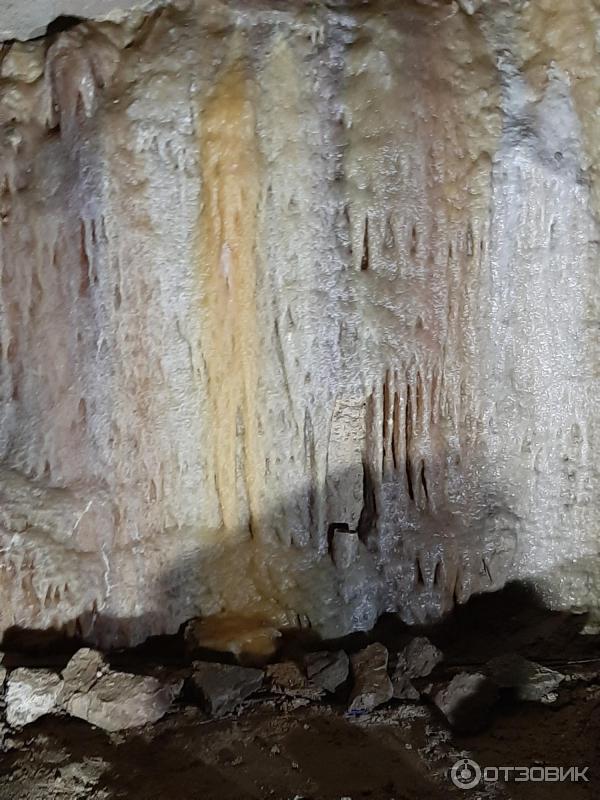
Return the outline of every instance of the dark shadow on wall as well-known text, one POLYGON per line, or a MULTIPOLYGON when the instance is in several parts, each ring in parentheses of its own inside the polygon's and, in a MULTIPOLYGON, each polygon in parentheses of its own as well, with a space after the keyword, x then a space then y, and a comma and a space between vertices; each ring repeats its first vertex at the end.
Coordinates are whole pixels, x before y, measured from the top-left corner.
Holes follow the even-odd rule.
MULTIPOLYGON (((465 796, 460 790, 441 786, 423 766, 427 762, 414 754, 431 745, 421 724, 411 730, 408 750, 399 725, 363 726, 345 715, 351 678, 324 710, 311 707, 285 712, 280 705, 259 704, 243 716, 210 721, 184 697, 185 704, 151 729, 133 731, 120 738, 111 737, 79 720, 47 717, 28 727, 22 736, 33 742, 38 734, 59 752, 68 754, 68 763, 97 759, 104 766, 98 787, 117 800, 161 800, 172 796, 182 800, 248 800, 270 796, 278 800, 298 796, 323 800, 344 797, 381 799, 436 800, 465 796)), ((441 622, 422 626, 406 626, 396 614, 384 614, 369 632, 358 632, 338 639, 322 640, 312 628, 290 626, 277 641, 277 650, 261 660, 301 660, 306 651, 344 648, 352 654, 375 640, 384 643, 390 652, 390 671, 395 667, 398 652, 416 635, 427 635, 444 653, 444 661, 418 688, 425 693, 427 683, 444 685, 460 671, 477 672, 494 656, 515 652, 558 669, 566 660, 600 657, 600 638, 579 635, 587 617, 547 609, 533 586, 511 581, 498 593, 473 596, 465 605, 455 607, 441 622)), ((234 652, 207 648, 187 650, 182 629, 172 635, 152 636, 136 648, 109 649, 108 660, 114 668, 137 674, 154 673, 157 667, 186 668, 196 659, 235 663, 234 652)), ((60 632, 11 629, 5 635, 2 644, 5 666, 64 667, 72 653, 87 642, 85 635, 66 632, 86 623, 76 620, 60 632)), ((156 579, 157 606, 173 602, 185 609, 185 595, 207 568, 204 561, 192 558, 176 563, 156 579)), ((516 706, 507 695, 495 707, 492 727, 506 731, 506 741, 523 719, 523 704, 516 706)), ((156 611, 139 618, 99 620, 106 630, 119 632, 133 626, 157 630, 165 618, 156 611)), ((286 509, 280 506, 260 524, 279 530, 287 510, 296 513, 299 503, 311 508, 310 492, 291 497, 286 509)), ((213 620, 217 627, 258 623, 240 615, 213 620)), ((480 762, 484 763, 489 750, 492 764, 497 741, 482 739, 480 762)), ((464 711, 470 722, 481 698, 473 697, 464 711)), ((13 755, 0 756, 0 773, 11 768, 13 755)), ((239 569, 236 552, 223 551, 233 570, 239 569)), ((473 735, 465 736, 465 748, 475 748, 473 735)), ((446 724, 440 713, 430 706, 441 727, 446 724)), ((328 520, 328 526, 344 520, 328 520)))
MULTIPOLYGON (((329 476, 327 487, 306 486, 266 510, 252 534, 246 529, 217 543, 218 557, 207 557, 204 551, 177 559, 155 578, 151 589, 144 595, 153 599, 152 610, 131 618, 114 617, 99 610, 69 621, 58 630, 7 629, 0 646, 5 652, 30 663, 64 663, 79 646, 100 644, 105 651, 123 650, 128 641, 147 641, 139 647, 123 651, 174 663, 184 663, 187 657, 181 629, 177 634, 177 626, 199 615, 202 580, 214 580, 227 573, 234 589, 249 577, 247 572, 254 570, 263 582, 258 588, 268 600, 275 583, 279 592, 287 580, 296 585, 296 597, 309 597, 317 559, 320 565, 320 578, 331 581, 331 604, 370 603, 372 608, 378 608, 377 540, 372 531, 356 531, 333 509, 317 531, 317 495, 333 498, 330 507, 340 509, 340 499, 356 481, 356 469, 329 476), (305 531, 290 544, 286 542, 286 520, 306 519, 305 531), (342 580, 353 590, 352 580, 360 581, 352 600, 344 600, 338 594, 342 580), (366 567, 356 570, 351 564, 358 547, 365 557, 366 567), (317 556, 317 541, 324 541, 327 551, 317 556), (270 585, 265 577, 277 576, 270 585), (168 630, 172 635, 154 635, 168 630)), ((276 651, 290 655, 310 648, 344 646, 352 651, 373 640, 383 641, 392 652, 417 633, 427 633, 453 659, 476 662, 480 654, 506 651, 506 646, 535 653, 577 647, 577 632, 586 617, 546 610, 534 586, 510 582, 510 569, 505 590, 473 597, 465 606, 457 606, 443 621, 431 625, 405 626, 396 614, 384 614, 369 633, 359 632, 325 643, 302 614, 293 622, 294 595, 290 595, 290 619, 277 643, 276 651)), ((238 612, 227 609, 211 618, 214 639, 232 637, 243 641, 244 629, 273 627, 273 618, 252 609, 247 610, 238 602, 238 612)), ((431 531, 437 531, 435 543, 438 548, 446 529, 454 535, 460 520, 448 513, 432 514, 415 506, 410 512, 423 523, 420 551, 426 551, 431 531)), ((446 570, 421 567, 417 559, 410 599, 425 597, 424 591, 444 577, 446 570)), ((236 660, 236 650, 211 646, 209 635, 203 657, 236 660)), ((466 531, 460 540, 466 549, 469 539, 466 531)), ((480 548, 480 540, 473 540, 473 549, 480 548)), ((365 505, 372 501, 364 496, 365 505)))
MULTIPOLYGON (((80 566, 61 576, 56 549, 61 536, 53 537, 51 554, 43 552, 43 531, 36 531, 36 556, 41 563, 52 562, 48 574, 68 581, 73 605, 78 607, 77 584, 88 591, 88 611, 66 621, 63 609, 70 604, 60 593, 57 601, 52 586, 43 596, 35 596, 35 587, 54 582, 43 575, 35 575, 36 567, 23 557, 23 571, 13 579, 22 585, 21 596, 31 596, 31 610, 18 616, 30 619, 61 619, 62 632, 8 630, 4 639, 4 649, 47 650, 51 642, 54 649, 72 649, 71 640, 112 649, 145 640, 150 635, 176 632, 178 625, 210 608, 215 612, 237 610, 241 627, 243 614, 269 616, 269 607, 299 612, 304 635, 311 635, 311 603, 323 617, 334 607, 348 610, 337 630, 368 630, 375 622, 378 610, 390 607, 389 597, 405 596, 398 606, 428 608, 429 598, 449 583, 449 598, 458 594, 453 577, 445 574, 443 559, 432 569, 422 554, 454 547, 460 557, 471 541, 474 552, 483 548, 485 524, 497 514, 502 492, 496 491, 485 518, 470 528, 456 513, 442 507, 433 512, 434 483, 430 480, 427 493, 415 494, 408 491, 404 466, 398 464, 395 474, 385 480, 386 511, 379 508, 372 483, 357 465, 331 473, 323 485, 308 482, 302 486, 291 486, 285 497, 272 499, 262 513, 242 530, 224 532, 208 530, 166 531, 150 539, 133 541, 130 549, 108 553, 113 565, 107 579, 105 562, 99 553, 80 554, 80 566), (130 585, 131 602, 115 602, 115 607, 140 607, 143 611, 137 616, 114 615, 103 606, 105 584, 112 582, 115 586, 130 585), (402 503, 406 526, 398 530, 394 542, 381 542, 375 524, 379 518, 395 517, 393 505, 402 503), (242 585, 255 586, 255 607, 245 608, 242 585), (229 576, 230 587, 222 592, 216 584, 221 574, 229 576), (388 551, 394 551, 396 568, 389 569, 388 551), (314 574, 319 573, 319 587, 315 588, 314 574)), ((505 566, 491 566, 494 584, 511 577, 505 566)), ((77 548, 65 544, 65 563, 76 563, 77 548)), ((431 603, 430 614, 414 614, 417 619, 439 618, 439 608, 431 603)), ((483 583, 493 581, 484 558, 480 568, 483 583)), ((26 529, 21 535, 23 554, 32 555, 26 529)), ((32 493, 44 483, 29 482, 32 493)), ((505 541, 498 541, 498 549, 505 547, 505 541)), ((504 528, 497 535, 506 539, 504 528)))
MULTIPOLYGON (((181 666, 191 663, 192 658, 227 663, 259 664, 288 659, 299 661, 308 651, 346 649, 350 654, 376 641, 384 643, 391 654, 398 653, 414 636, 426 636, 444 652, 446 667, 471 669, 482 665, 491 658, 512 651, 543 663, 560 665, 568 660, 588 658, 596 652, 600 660, 600 636, 582 636, 581 632, 588 620, 589 614, 576 614, 548 608, 540 598, 535 586, 512 580, 503 589, 493 593, 473 595, 466 604, 457 606, 441 620, 429 625, 406 625, 395 612, 383 614, 371 630, 355 632, 339 638, 323 639, 311 628, 289 627, 283 630, 272 653, 235 653, 231 650, 211 647, 195 647, 192 652, 184 639, 186 620, 176 633, 150 636, 139 646, 103 648, 113 666, 144 672, 147 665, 158 664, 181 666)), ((7 666, 42 666, 61 668, 79 647, 96 645, 79 635, 71 635, 62 630, 39 630, 14 627, 6 631, 0 646, 7 666)), ((243 629, 270 622, 259 617, 225 613, 209 619, 213 631, 225 628, 224 642, 229 630, 233 639, 243 629)), ((124 628, 131 622, 139 625, 139 618, 129 620, 107 618, 104 623, 124 628)), ((142 621, 151 625, 155 622, 151 615, 142 621)))

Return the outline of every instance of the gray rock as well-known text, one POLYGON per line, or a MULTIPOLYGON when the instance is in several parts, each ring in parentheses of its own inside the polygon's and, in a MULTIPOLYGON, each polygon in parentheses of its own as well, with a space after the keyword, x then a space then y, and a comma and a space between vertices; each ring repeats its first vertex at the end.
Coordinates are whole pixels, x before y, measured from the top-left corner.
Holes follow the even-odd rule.
POLYGON ((338 528, 333 531, 331 545, 332 558, 337 568, 344 569, 348 569, 358 556, 360 540, 357 533, 346 529, 338 528))
POLYGON ((352 671, 354 679, 354 685, 352 690, 348 711, 353 712, 368 712, 390 700, 393 695, 393 687, 387 671, 388 661, 388 651, 381 643, 374 643, 351 657, 352 671))
POLYGON ((425 677, 429 675, 438 663, 443 660, 443 653, 425 637, 415 637, 404 649, 399 657, 395 672, 395 674, 407 676, 409 678, 416 678, 425 677))
POLYGON ((195 662, 191 680, 192 688, 200 697, 208 712, 214 716, 220 716, 232 712, 236 706, 261 688, 264 677, 263 671, 259 669, 214 663, 195 662))
POLYGON ((566 678, 563 674, 528 660, 521 656, 513 653, 495 658, 488 662, 487 668, 494 682, 501 688, 512 688, 518 700, 528 701, 551 702, 556 699, 555 693, 560 684, 566 678))
POLYGON ((71 659, 62 673, 63 681, 63 687, 60 699, 64 704, 76 693, 83 694, 90 690, 102 675, 108 673, 108 667, 102 654, 95 650, 84 648, 78 651, 71 659))
POLYGON ((93 684, 83 691, 72 694, 64 703, 65 710, 72 716, 83 719, 91 724, 110 732, 114 732, 140 726, 158 721, 168 710, 173 700, 181 692, 182 680, 164 683, 151 676, 145 676, 116 672, 108 672, 96 680, 93 684))
POLYGON ((489 720, 490 711, 497 699, 498 693, 497 687, 486 675, 479 673, 470 674, 466 673, 459 673, 445 686, 434 693, 432 699, 454 729, 461 732, 476 732, 484 727, 489 720))
POLYGON ((8 675, 5 700, 6 704, 6 718, 9 725, 16 728, 22 727, 57 709, 58 699, 62 686, 62 681, 59 675, 49 670, 37 669, 17 668, 8 675))
POLYGON ((405 674, 396 672, 392 678, 393 696, 395 699, 406 700, 418 700, 420 697, 420 693, 416 688, 409 677, 405 674))
POLYGON ((404 700, 419 700, 420 694, 413 683, 413 679, 425 677, 429 675, 437 664, 443 660, 443 653, 425 637, 415 637, 404 649, 400 654, 392 678, 394 698, 404 700))
POLYGON ((307 676, 312 683, 328 692, 333 693, 347 680, 349 672, 349 658, 345 651, 341 650, 334 652, 318 652, 308 654, 305 658, 305 665, 307 676))

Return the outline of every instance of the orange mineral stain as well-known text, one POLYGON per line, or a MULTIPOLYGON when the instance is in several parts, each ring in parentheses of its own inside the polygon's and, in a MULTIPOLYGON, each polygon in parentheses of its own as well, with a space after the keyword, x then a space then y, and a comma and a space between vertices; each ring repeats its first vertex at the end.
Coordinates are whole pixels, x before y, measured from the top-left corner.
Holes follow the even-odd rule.
POLYGON ((255 481, 261 470, 251 466, 257 455, 256 415, 253 407, 256 390, 259 358, 256 313, 256 228, 260 189, 260 167, 250 83, 241 64, 234 64, 221 75, 201 112, 200 149, 202 186, 198 244, 198 264, 201 294, 203 338, 202 347, 206 366, 209 403, 212 415, 212 460, 223 525, 227 530, 248 530, 252 523, 252 508, 256 493, 255 481))

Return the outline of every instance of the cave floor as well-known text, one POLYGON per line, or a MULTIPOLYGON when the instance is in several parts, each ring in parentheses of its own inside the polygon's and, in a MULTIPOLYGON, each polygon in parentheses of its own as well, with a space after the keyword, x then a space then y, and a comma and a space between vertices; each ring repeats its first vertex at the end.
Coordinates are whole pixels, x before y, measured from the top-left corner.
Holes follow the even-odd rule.
MULTIPOLYGON (((519 595, 482 599, 461 610, 448 622, 427 630, 427 635, 444 651, 446 676, 466 668, 473 669, 499 653, 515 651, 560 670, 566 677, 555 703, 527 703, 506 700, 496 706, 485 727, 477 734, 463 735, 452 732, 436 708, 426 703, 395 702, 362 716, 347 716, 343 702, 320 703, 287 696, 258 697, 243 704, 232 717, 211 720, 199 707, 181 702, 161 722, 128 732, 111 735, 73 718, 48 716, 9 736, 0 755, 0 800, 244 800, 249 799, 304 800, 422 800, 462 797, 528 800, 600 798, 600 636, 580 635, 583 619, 528 606, 519 595), (589 782, 487 782, 470 791, 454 787, 447 771, 461 757, 471 758, 483 767, 518 766, 588 767, 589 782)), ((385 618, 370 635, 347 643, 349 649, 370 639, 384 641, 393 650, 408 634, 385 618)), ((116 661, 136 671, 151 657, 148 650, 117 654, 116 661)))
POLYGON ((74 719, 45 717, 14 738, 13 748, 0 759, 0 800, 56 800, 63 798, 150 800, 236 800, 260 798, 330 800, 368 798, 375 800, 415 800, 470 796, 544 800, 548 798, 597 798, 600 793, 600 682, 595 678, 578 686, 558 708, 529 704, 501 710, 487 730, 471 737, 451 735, 427 707, 402 705, 352 720, 326 707, 313 706, 290 710, 259 703, 232 719, 208 722, 196 708, 180 709, 157 724, 128 735, 108 735, 74 719), (446 772, 461 755, 467 755, 482 765, 590 765, 590 783, 534 783, 488 784, 484 790, 467 792, 452 786, 446 772))

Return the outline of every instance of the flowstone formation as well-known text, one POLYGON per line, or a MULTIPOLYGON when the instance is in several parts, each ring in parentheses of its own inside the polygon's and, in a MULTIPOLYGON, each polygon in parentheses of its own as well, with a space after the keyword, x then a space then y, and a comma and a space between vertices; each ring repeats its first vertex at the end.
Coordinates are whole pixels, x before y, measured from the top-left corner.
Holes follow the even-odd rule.
POLYGON ((62 627, 104 647, 135 643, 201 615, 236 638, 285 626, 310 626, 326 637, 370 627, 384 611, 398 611, 408 623, 435 619, 473 593, 497 589, 509 580, 531 581, 552 606, 596 608, 600 597, 599 523, 600 409, 599 286, 600 120, 594 109, 600 88, 599 15, 594 0, 333 3, 219 2, 199 0, 126 16, 120 23, 84 21, 35 41, 5 43, 0 59, 0 629, 62 627))

